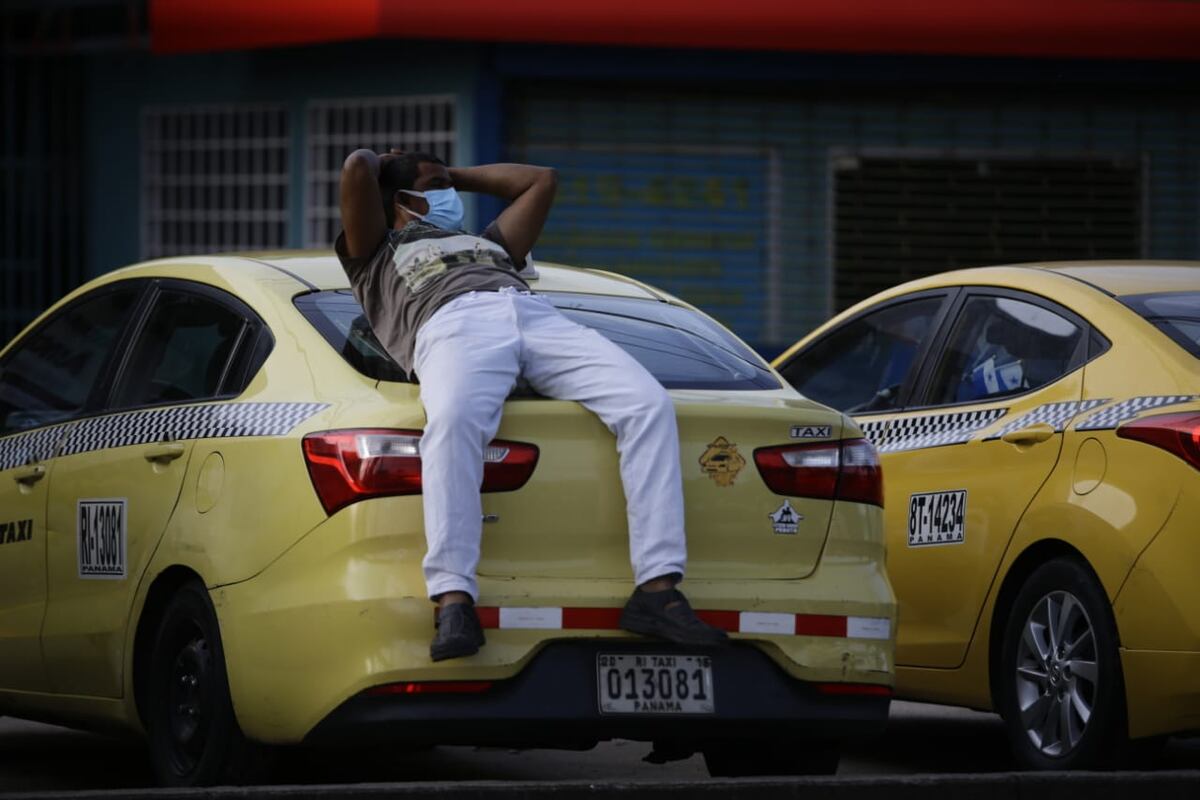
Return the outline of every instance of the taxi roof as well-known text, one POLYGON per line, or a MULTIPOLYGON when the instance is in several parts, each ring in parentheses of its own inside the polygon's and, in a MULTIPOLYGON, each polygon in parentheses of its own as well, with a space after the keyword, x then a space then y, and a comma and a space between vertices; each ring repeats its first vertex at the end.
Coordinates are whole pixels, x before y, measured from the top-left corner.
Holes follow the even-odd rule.
MULTIPOLYGON (((601 270, 572 267, 539 261, 534 263, 538 276, 529 281, 533 289, 543 292, 572 292, 623 296, 632 298, 662 300, 666 297, 632 278, 601 270)), ((236 255, 270 265, 293 275, 321 289, 349 289, 349 281, 343 269, 331 251, 278 251, 261 253, 240 253, 236 255)))
POLYGON ((1184 291, 1200 291, 1200 261, 1184 261, 1152 260, 1127 261, 1114 260, 1110 261, 1085 261, 1019 265, 1058 273, 1083 281, 1115 296, 1184 291))

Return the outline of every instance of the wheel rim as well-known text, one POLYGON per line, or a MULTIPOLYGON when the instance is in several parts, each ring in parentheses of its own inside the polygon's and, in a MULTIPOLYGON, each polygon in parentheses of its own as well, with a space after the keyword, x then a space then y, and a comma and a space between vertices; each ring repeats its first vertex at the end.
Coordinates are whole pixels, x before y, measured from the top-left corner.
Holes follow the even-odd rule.
POLYGON ((207 642, 202 632, 194 627, 180 632, 179 645, 168 676, 167 728, 173 765, 178 774, 188 774, 194 770, 204 753, 208 738, 212 707, 210 702, 212 661, 207 642))
POLYGON ((1043 755, 1061 758, 1073 751, 1083 738, 1092 715, 1097 694, 1097 653, 1094 629, 1085 609, 1075 596, 1065 591, 1055 591, 1044 596, 1034 607, 1024 624, 1017 652, 1015 676, 1017 701, 1021 722, 1031 742, 1043 755))

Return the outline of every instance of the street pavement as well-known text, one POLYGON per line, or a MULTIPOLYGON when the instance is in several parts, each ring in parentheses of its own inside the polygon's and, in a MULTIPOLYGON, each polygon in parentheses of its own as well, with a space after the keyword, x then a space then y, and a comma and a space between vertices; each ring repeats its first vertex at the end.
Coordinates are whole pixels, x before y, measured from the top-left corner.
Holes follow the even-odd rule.
MULTIPOLYGON (((291 784, 440 781, 614 781, 639 783, 708 781, 701 756, 663 765, 648 764, 642 760, 650 748, 641 742, 615 741, 584 752, 539 750, 519 751, 495 748, 443 747, 411 754, 382 749, 370 751, 297 751, 282 755, 276 769, 275 782, 291 784)), ((845 753, 838 775, 867 776, 1005 772, 1014 769, 997 716, 961 709, 897 702, 885 735, 845 753)), ((146 787, 153 785, 143 752, 137 743, 45 725, 2 718, 0 722, 0 793, 57 790, 95 790, 146 787)), ((1200 738, 1171 740, 1156 768, 1200 770, 1200 738)))

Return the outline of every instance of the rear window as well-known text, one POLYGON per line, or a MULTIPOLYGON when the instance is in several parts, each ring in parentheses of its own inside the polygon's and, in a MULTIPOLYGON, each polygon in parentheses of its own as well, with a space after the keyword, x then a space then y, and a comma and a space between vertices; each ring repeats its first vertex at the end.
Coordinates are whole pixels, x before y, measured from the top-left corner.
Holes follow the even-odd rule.
MULTIPOLYGON (((781 388, 763 360, 722 327, 694 311, 658 301, 584 294, 548 293, 543 295, 575 322, 594 328, 622 347, 667 388, 690 389, 753 390, 781 388)), ((374 336, 357 301, 349 291, 341 290, 307 294, 296 299, 297 308, 350 365, 369 378, 390 381, 406 381, 406 376, 374 336)))
POLYGON ((318 292, 300 296, 295 301, 296 306, 306 318, 352 367, 369 378, 387 381, 408 381, 406 374, 391 358, 378 340, 367 322, 359 303, 348 290, 318 292))
POLYGON ((1172 292, 1124 296, 1118 299, 1152 324, 1195 357, 1200 358, 1200 292, 1172 292))
POLYGON ((778 389, 780 384, 763 360, 724 328, 692 310, 658 301, 595 295, 560 293, 545 293, 546 297, 570 319, 599 331, 627 351, 667 388, 737 390, 778 389))

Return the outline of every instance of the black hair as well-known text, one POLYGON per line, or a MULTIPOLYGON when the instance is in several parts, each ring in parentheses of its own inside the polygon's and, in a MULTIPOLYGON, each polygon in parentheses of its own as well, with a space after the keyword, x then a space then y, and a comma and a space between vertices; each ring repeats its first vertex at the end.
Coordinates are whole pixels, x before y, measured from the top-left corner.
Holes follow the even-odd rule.
POLYGON ((419 173, 419 164, 424 163, 434 163, 446 166, 445 162, 436 156, 425 152, 410 152, 396 157, 385 163, 380 171, 379 184, 383 208, 388 228, 395 227, 394 197, 397 191, 405 189, 412 189, 419 173))

